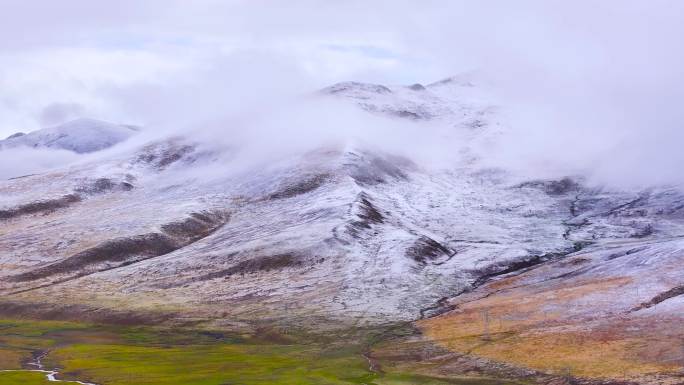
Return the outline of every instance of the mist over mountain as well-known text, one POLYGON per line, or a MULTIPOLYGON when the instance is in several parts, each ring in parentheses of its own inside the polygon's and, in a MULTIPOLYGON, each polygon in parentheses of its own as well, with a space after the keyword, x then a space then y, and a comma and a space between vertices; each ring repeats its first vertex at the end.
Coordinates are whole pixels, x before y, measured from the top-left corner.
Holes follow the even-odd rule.
MULTIPOLYGON (((503 108, 487 99, 487 89, 462 78, 450 78, 426 85, 394 86, 345 81, 240 120, 240 130, 225 126, 232 120, 215 121, 191 132, 157 130, 150 136, 132 136, 138 129, 85 119, 6 140, 5 144, 26 138, 19 147, 0 150, 11 157, 15 148, 39 158, 45 147, 76 153, 64 166, 3 180, 0 219, 9 230, 0 239, 4 251, 0 287, 3 293, 2 314, 110 322, 121 317, 173 326, 190 316, 209 327, 252 331, 256 323, 316 330, 336 330, 416 321, 427 337, 438 339, 452 335, 451 322, 464 322, 460 303, 483 307, 510 280, 520 282, 509 295, 540 290, 553 296, 545 305, 572 308, 554 319, 554 324, 581 328, 588 336, 610 326, 613 333, 626 333, 622 326, 613 326, 616 314, 629 325, 644 325, 656 317, 673 317, 681 306, 675 271, 662 269, 679 264, 684 217, 684 194, 675 187, 661 183, 633 189, 598 182, 579 168, 566 175, 563 168, 519 168, 501 161, 490 153, 510 140, 511 128, 503 108), (586 287, 586 294, 598 300, 586 303, 575 297, 559 297, 555 292, 597 284, 600 288, 586 287), (637 297, 617 295, 617 291, 640 289, 637 297)), ((527 324, 543 335, 554 336, 547 323, 527 324)), ((506 318, 517 312, 504 306, 506 318)))
POLYGON ((0 150, 19 147, 43 148, 67 150, 78 154, 89 153, 105 149, 124 141, 136 133, 138 129, 132 126, 121 126, 91 119, 82 118, 68 122, 58 126, 43 129, 26 134, 21 132, 12 135, 0 142, 0 150))
POLYGON ((681 383, 684 333, 684 186, 681 172, 683 53, 678 49, 684 4, 673 1, 426 1, 328 2, 160 1, 103 3, 69 0, 49 4, 8 0, 0 18, 0 130, 0 222, 0 384, 68 380, 86 384, 354 384, 395 385, 498 384, 673 385, 681 383))

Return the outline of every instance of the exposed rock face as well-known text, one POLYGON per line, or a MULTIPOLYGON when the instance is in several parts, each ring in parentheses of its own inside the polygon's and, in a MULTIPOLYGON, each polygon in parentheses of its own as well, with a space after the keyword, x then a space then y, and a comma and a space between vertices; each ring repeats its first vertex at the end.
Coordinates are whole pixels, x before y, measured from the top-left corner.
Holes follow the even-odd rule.
POLYGON ((6 140, 22 137, 21 136, 27 135, 26 134, 22 132, 18 132, 16 133, 11 135, 6 138, 6 140))
POLYGON ((421 236, 412 246, 407 249, 407 256, 422 264, 432 261, 441 257, 450 255, 451 251, 441 244, 434 240, 426 236, 421 236))
POLYGON ((293 197, 311 192, 324 185, 329 176, 325 174, 318 174, 320 175, 306 176, 300 180, 288 183, 275 192, 269 195, 267 199, 284 199, 293 197))
POLYGON ((362 92, 366 92, 378 94, 389 94, 393 92, 387 87, 382 85, 371 84, 356 82, 342 82, 329 87, 321 91, 325 93, 332 94, 345 93, 358 91, 362 92))
POLYGON ((164 170, 175 163, 180 161, 191 162, 193 159, 192 154, 196 151, 196 146, 175 138, 167 141, 157 142, 144 146, 139 152, 134 162, 147 165, 157 170, 164 170))

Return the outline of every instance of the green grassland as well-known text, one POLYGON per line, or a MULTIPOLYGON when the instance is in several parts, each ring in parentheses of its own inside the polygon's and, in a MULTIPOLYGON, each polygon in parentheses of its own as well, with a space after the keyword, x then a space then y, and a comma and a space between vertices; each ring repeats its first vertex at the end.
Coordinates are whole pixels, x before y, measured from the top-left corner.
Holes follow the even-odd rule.
MULTIPOLYGON (((273 334, 247 336, 197 330, 172 330, 147 327, 123 327, 62 322, 5 320, 0 322, 0 369, 20 369, 35 351, 49 351, 43 362, 47 368, 59 368, 63 379, 86 381, 107 385, 133 384, 140 385, 176 384, 191 385, 259 385, 264 384, 302 385, 315 384, 420 385, 466 384, 487 385, 504 383, 483 379, 443 379, 410 373, 372 370, 362 353, 366 347, 359 337, 350 338, 346 335, 325 339, 299 337, 273 338, 273 334)), ((0 384, 48 384, 41 373, 19 372, 0 372, 0 384)))
POLYGON ((25 385, 45 385, 49 384, 53 385, 56 383, 50 382, 46 379, 44 374, 38 373, 10 372, 0 372, 0 384, 25 385))

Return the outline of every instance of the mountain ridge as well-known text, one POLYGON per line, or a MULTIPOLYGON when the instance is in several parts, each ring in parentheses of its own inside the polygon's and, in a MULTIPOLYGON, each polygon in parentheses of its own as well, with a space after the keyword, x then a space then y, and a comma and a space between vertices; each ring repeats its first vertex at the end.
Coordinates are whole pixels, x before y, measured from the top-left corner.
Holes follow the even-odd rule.
MULTIPOLYGON (((681 238, 684 233, 684 193, 667 185, 631 190, 591 186, 580 176, 523 179, 505 170, 481 166, 474 155, 446 167, 429 167, 407 156, 361 145, 333 144, 289 155, 267 166, 259 165, 240 173, 221 172, 240 162, 233 152, 181 137, 159 139, 101 159, 61 170, 0 182, 1 249, 0 290, 8 312, 64 318, 86 316, 102 321, 120 320, 122 313, 165 324, 249 330, 263 324, 318 330, 335 330, 401 323, 412 323, 437 345, 455 352, 479 351, 482 357, 537 369, 563 363, 549 350, 549 363, 510 358, 510 349, 522 349, 535 342, 578 349, 574 338, 555 343, 558 329, 573 330, 572 336, 602 336, 631 354, 626 358, 611 349, 606 358, 621 365, 644 357, 648 364, 635 365, 646 379, 652 367, 666 368, 665 358, 640 345, 628 345, 634 327, 642 327, 659 316, 672 320, 670 329, 646 333, 656 339, 684 333, 676 323, 684 303, 676 273, 684 256, 681 238), (482 329, 481 314, 492 314, 501 323, 501 341, 489 327, 482 329), (641 281, 647 284, 640 295, 605 304, 624 290, 635 290, 641 281)), ((475 86, 448 81, 422 89, 342 83, 318 94, 393 121, 409 122, 429 134, 435 120, 465 135, 461 147, 498 133, 501 119, 493 105, 482 100, 475 86)), ((600 376, 577 356, 588 377, 600 376)), ((672 344, 658 342, 659 350, 673 349, 672 344)))
POLYGON ((23 147, 36 148, 45 148, 67 150, 79 154, 95 152, 111 147, 128 139, 139 131, 139 127, 127 125, 119 125, 88 118, 80 118, 59 125, 41 129, 27 133, 16 133, 0 141, 0 149, 23 147))

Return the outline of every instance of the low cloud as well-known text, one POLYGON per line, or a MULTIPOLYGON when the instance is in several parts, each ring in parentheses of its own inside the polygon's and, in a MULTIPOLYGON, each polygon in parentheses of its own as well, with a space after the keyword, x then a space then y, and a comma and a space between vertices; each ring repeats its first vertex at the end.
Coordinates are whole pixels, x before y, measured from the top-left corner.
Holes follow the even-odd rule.
POLYGON ((56 102, 50 104, 43 109, 40 114, 40 124, 45 127, 57 125, 86 115, 84 107, 80 104, 76 103, 64 103, 56 102))
POLYGON ((0 150, 0 178, 2 180, 40 173, 61 168, 81 159, 83 157, 70 151, 44 148, 18 147, 14 147, 0 150))
POLYGON ((205 141, 238 143, 255 159, 325 143, 356 142, 411 154, 424 161, 442 165, 457 161, 452 146, 461 140, 457 134, 446 145, 440 136, 413 132, 416 126, 359 114, 348 108, 304 100, 317 89, 336 81, 355 80, 379 83, 424 83, 467 71, 477 72, 477 80, 489 87, 492 103, 498 105, 505 133, 481 152, 485 164, 512 169, 531 178, 579 173, 598 183, 625 186, 681 183, 683 179, 676 170, 684 160, 681 153, 684 89, 684 55, 678 47, 683 28, 684 3, 672 0, 636 1, 587 1, 525 0, 513 3, 505 0, 465 1, 437 1, 319 2, 304 0, 281 5, 263 1, 236 2, 130 1, 95 7, 85 0, 68 0, 36 17, 32 1, 12 1, 0 18, 0 29, 22 38, 4 42, 0 68, 0 132, 4 135, 37 128, 80 113, 107 120, 142 125, 159 136, 182 133, 191 137, 210 137, 205 141))

